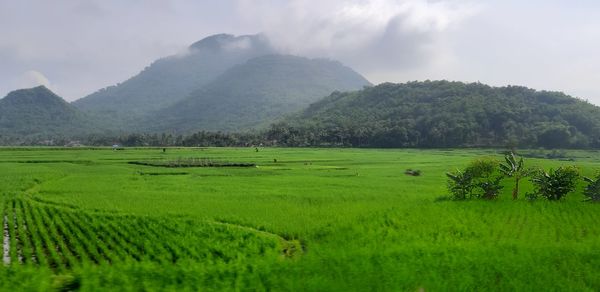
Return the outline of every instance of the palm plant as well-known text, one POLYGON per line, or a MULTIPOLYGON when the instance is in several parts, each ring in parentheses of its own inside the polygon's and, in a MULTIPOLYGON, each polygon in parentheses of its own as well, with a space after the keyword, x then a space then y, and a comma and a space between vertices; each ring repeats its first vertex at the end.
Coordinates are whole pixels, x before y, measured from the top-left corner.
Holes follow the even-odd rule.
POLYGON ((473 178, 469 172, 463 172, 459 170, 453 173, 446 173, 446 176, 449 178, 448 183, 448 190, 450 191, 452 199, 457 200, 464 200, 469 198, 473 188, 474 188, 472 181, 473 178))
POLYGON ((586 201, 600 202, 600 174, 598 174, 595 178, 583 177, 584 181, 588 183, 584 190, 584 194, 587 198, 586 201))
POLYGON ((499 167, 500 167, 501 172, 505 175, 509 177, 513 177, 515 181, 515 186, 514 186, 512 195, 514 200, 518 199, 519 189, 519 183, 522 178, 528 176, 528 170, 524 168, 524 162, 521 156, 518 161, 514 153, 515 152, 511 152, 505 156, 505 163, 500 163, 499 167))

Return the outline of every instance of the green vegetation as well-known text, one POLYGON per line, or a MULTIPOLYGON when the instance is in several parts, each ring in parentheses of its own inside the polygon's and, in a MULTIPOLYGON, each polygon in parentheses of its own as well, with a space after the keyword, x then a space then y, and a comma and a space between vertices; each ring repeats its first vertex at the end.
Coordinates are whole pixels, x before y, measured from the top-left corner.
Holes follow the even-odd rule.
POLYGON ((222 34, 208 37, 190 46, 186 53, 157 60, 137 75, 119 84, 98 91, 73 103, 79 109, 103 121, 113 131, 119 130, 131 133, 143 132, 192 133, 198 131, 240 131, 268 125, 284 115, 301 110, 334 91, 357 90, 370 83, 359 74, 337 62, 327 60, 278 55, 264 35, 235 36, 222 34))
POLYGON ((600 173, 593 178, 585 177, 582 178, 588 183, 584 191, 584 195, 588 198, 586 198, 587 201, 600 202, 600 173))
POLYGON ((480 158, 471 162, 464 171, 458 170, 454 173, 450 172, 445 174, 448 178, 448 189, 451 194, 451 198, 455 200, 462 200, 478 198, 493 199, 498 196, 503 187, 500 183, 503 177, 499 171, 499 162, 494 158, 480 158))
MULTIPOLYGON (((579 180, 573 192, 559 201, 511 199, 512 180, 504 179, 495 200, 454 201, 437 199, 445 193, 445 172, 466 166, 482 182, 501 174, 497 163, 505 154, 491 150, 401 150, 260 148, 241 148, 157 148, 113 150, 109 148, 101 149, 0 148, 0 206, 3 216, 4 259, 11 262, 0 266, 0 290, 144 290, 149 291, 180 290, 332 290, 336 291, 407 290, 563 290, 594 291, 600 289, 599 269, 600 265, 600 205, 582 202, 586 185, 579 180), (179 169, 130 164, 134 161, 175 161, 180 157, 254 163, 259 167, 203 167, 179 169), (420 169, 420 176, 405 175, 407 169, 420 169)), ((573 162, 550 159, 526 158, 527 167, 543 169, 558 169, 575 163, 583 176, 594 176, 600 168, 597 151, 566 151, 573 162)), ((528 178, 520 184, 521 192, 531 192, 537 187, 528 178)), ((476 193, 485 194, 483 186, 476 193)))
MULTIPOLYGON (((25 107, 21 112, 30 113, 17 116, 7 114, 0 117, 8 126, 0 130, 0 145, 65 145, 74 140, 86 145, 108 146, 117 143, 128 146, 249 146, 254 145, 277 146, 399 148, 500 147, 523 147, 552 149, 553 151, 533 150, 522 154, 527 157, 568 158, 559 149, 594 149, 600 147, 600 108, 584 101, 556 92, 538 91, 522 87, 492 87, 477 83, 470 84, 444 81, 411 82, 404 84, 383 84, 353 92, 335 92, 322 100, 316 101, 334 90, 355 90, 367 85, 367 81, 351 69, 333 61, 276 55, 268 55, 254 58, 231 68, 178 102, 147 112, 145 119, 132 111, 127 121, 97 112, 90 117, 74 111, 75 116, 88 118, 64 121, 56 117, 64 117, 68 120, 69 114, 52 115, 52 107, 41 103, 25 107), (299 113, 289 114, 304 109, 299 113)), ((118 105, 121 110, 134 111, 127 105, 118 105)), ((6 107, 5 113, 20 112, 11 107, 6 107)), ((77 110, 62 102, 67 112, 77 110)), ((515 172, 515 183, 520 177, 518 170, 506 170, 515 172)), ((0 99, 0 112, 5 101, 0 99)), ((514 195, 518 196, 519 191, 516 187, 514 195)))
POLYGON ((74 107, 52 92, 42 85, 34 88, 18 90, 11 92, 5 97, 0 100, 0 145, 5 145, 10 141, 22 141, 28 139, 36 139, 40 141, 46 140, 67 135, 80 135, 88 133, 96 132, 94 121, 79 111, 74 107))
POLYGON ((335 93, 311 106, 296 116, 271 127, 269 137, 283 145, 348 145, 356 147, 505 147, 585 148, 596 148, 600 146, 600 108, 589 103, 557 92, 538 91, 519 86, 493 87, 477 83, 466 84, 459 82, 437 81, 426 81, 401 84, 387 83, 355 92, 335 93))
POLYGON ((140 123, 139 127, 156 132, 171 131, 189 133, 201 130, 216 131, 237 131, 265 127, 286 115, 300 110, 337 90, 345 91, 361 89, 370 84, 366 79, 351 69, 338 62, 321 59, 313 59, 284 55, 269 55, 252 59, 241 65, 234 66, 209 84, 191 93, 188 97, 172 106, 156 112, 140 123))
POLYGON ((222 34, 208 37, 190 46, 187 52, 157 60, 147 67, 137 75, 119 84, 98 91, 74 102, 75 106, 84 111, 109 121, 118 129, 131 129, 131 123, 135 122, 143 116, 171 105, 187 97, 191 92, 208 84, 231 67, 243 63, 252 58, 275 52, 263 37, 255 35, 234 37, 235 36, 222 34), (241 43, 248 45, 245 49, 235 49, 235 43, 241 43))
POLYGON ((521 156, 518 161, 516 158, 514 152, 511 151, 509 154, 505 155, 505 163, 499 165, 501 172, 506 176, 514 178, 515 182, 515 185, 512 193, 513 199, 517 200, 519 193, 519 185, 521 178, 525 177, 529 174, 530 170, 526 169, 524 166, 524 161, 521 156))
POLYGON ((535 198, 539 196, 543 197, 549 200, 560 200, 569 193, 575 190, 576 184, 579 177, 579 172, 577 168, 570 166, 565 167, 560 167, 555 170, 551 169, 548 172, 541 170, 533 176, 532 181, 535 186, 535 191, 528 197, 535 198))

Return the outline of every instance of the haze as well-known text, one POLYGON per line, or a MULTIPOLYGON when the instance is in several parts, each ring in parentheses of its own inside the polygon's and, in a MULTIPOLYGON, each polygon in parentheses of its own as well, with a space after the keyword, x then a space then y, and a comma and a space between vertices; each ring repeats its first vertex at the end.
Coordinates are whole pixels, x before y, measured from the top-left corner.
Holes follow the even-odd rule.
POLYGON ((477 81, 493 85, 524 85, 538 89, 559 90, 600 105, 600 89, 597 85, 600 75, 600 3, 590 0, 574 1, 519 1, 413 0, 315 1, 236 0, 216 1, 140 1, 84 1, 66 0, 60 1, 0 1, 0 96, 15 89, 43 84, 68 100, 75 100, 104 87, 121 82, 134 75, 158 58, 182 52, 188 45, 209 35, 219 33, 244 34, 265 33, 282 52, 312 57, 324 57, 338 60, 360 72, 374 83, 434 79, 444 79, 471 82, 477 81))

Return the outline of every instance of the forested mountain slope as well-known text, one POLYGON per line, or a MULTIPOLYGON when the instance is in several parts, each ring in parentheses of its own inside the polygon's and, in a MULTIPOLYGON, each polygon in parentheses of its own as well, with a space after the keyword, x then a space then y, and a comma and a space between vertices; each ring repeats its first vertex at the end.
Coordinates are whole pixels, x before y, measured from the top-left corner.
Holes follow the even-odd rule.
POLYGON ((127 129, 127 125, 145 115, 173 104, 185 98, 193 91, 200 88, 213 80, 231 67, 255 57, 270 54, 274 52, 269 43, 262 35, 235 36, 223 34, 208 37, 191 45, 186 53, 163 58, 156 61, 135 76, 117 85, 102 89, 73 103, 77 107, 93 115, 114 121, 114 126, 127 129))
POLYGON ((305 110, 282 123, 274 124, 269 132, 270 138, 288 145, 346 145, 380 147, 451 147, 474 146, 501 146, 544 147, 548 148, 571 147, 600 147, 600 108, 582 100, 574 98, 559 92, 538 91, 519 86, 493 87, 477 83, 466 84, 459 82, 437 81, 426 81, 401 84, 387 83, 355 92, 335 93, 324 99, 313 104, 305 110))
POLYGON ((96 131, 95 124, 92 119, 87 116, 55 94, 44 86, 27 89, 22 89, 10 92, 7 96, 0 100, 0 138, 23 138, 28 137, 51 138, 58 136, 75 135, 87 132, 92 132, 96 131))
POLYGON ((314 59, 285 55, 268 55, 252 59, 243 64, 235 66, 220 76, 213 82, 194 92, 185 99, 172 106, 148 116, 138 128, 147 128, 154 132, 181 132, 186 133, 203 130, 216 131, 234 131, 250 129, 269 124, 286 114, 300 110, 337 90, 344 91, 360 89, 370 84, 364 77, 338 62, 322 59, 314 59))

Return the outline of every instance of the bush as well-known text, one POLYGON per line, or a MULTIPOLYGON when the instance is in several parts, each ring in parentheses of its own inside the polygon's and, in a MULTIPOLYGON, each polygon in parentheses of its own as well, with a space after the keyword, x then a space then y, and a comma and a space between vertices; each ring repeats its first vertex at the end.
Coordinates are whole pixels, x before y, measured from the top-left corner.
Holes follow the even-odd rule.
POLYGON ((472 178, 470 173, 464 172, 458 170, 453 173, 446 173, 447 177, 449 178, 448 183, 448 189, 450 193, 452 199, 457 200, 464 200, 471 197, 472 190, 474 187, 472 178))
POLYGON ((482 192, 479 196, 480 198, 489 199, 493 199, 497 198, 500 192, 503 188, 501 184, 502 177, 498 175, 498 177, 488 179, 488 180, 482 182, 478 185, 482 192))
POLYGON ((480 158, 471 162, 466 169, 466 171, 472 174, 474 186, 472 197, 477 198, 492 199, 496 198, 503 187, 500 183, 503 177, 498 170, 499 161, 494 158, 480 158))
POLYGON ((555 170, 550 169, 549 173, 541 170, 534 174, 531 180, 534 185, 535 189, 533 193, 528 194, 528 198, 533 199, 541 196, 549 200, 560 200, 575 189, 577 181, 579 177, 579 172, 577 168, 572 166, 567 167, 560 167, 555 170))
POLYGON ((588 198, 584 201, 587 201, 600 202, 600 174, 599 172, 594 179, 586 177, 582 178, 588 183, 584 190, 584 195, 588 198))
POLYGON ((497 170, 498 164, 499 166, 499 161, 493 158, 489 158, 480 158, 473 161, 468 165, 465 171, 470 173, 476 178, 486 178, 492 176, 497 170))
POLYGON ((464 171, 457 170, 456 172, 446 174, 449 179, 448 184, 448 189, 451 193, 451 197, 455 200, 462 200, 476 198, 492 199, 497 197, 500 191, 503 187, 500 184, 502 177, 498 170, 498 166, 499 162, 495 159, 491 158, 479 158, 470 163, 464 171))

